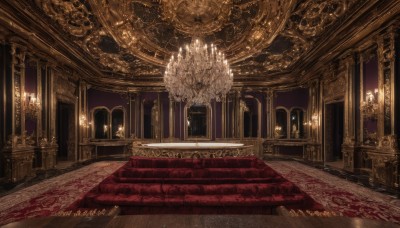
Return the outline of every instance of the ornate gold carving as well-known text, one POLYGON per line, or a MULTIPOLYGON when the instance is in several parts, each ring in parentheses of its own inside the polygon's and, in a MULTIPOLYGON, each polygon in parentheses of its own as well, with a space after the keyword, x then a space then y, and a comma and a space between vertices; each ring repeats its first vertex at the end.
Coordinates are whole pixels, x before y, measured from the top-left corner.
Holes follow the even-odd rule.
POLYGON ((181 32, 191 35, 192 34, 209 34, 217 30, 221 30, 225 23, 227 21, 232 10, 232 0, 201 0, 197 1, 187 0, 177 0, 175 1, 161 0, 162 8, 162 12, 165 19, 176 26, 174 27, 181 32))
POLYGON ((117 206, 115 206, 110 209, 86 209, 75 211, 70 210, 66 211, 61 211, 57 212, 54 216, 67 217, 84 217, 103 216, 111 216, 113 217, 119 214, 120 212, 120 208, 117 206))
POLYGON ((77 41, 84 49, 87 52, 95 59, 96 59, 104 66, 106 71, 114 72, 131 76, 160 76, 162 75, 160 67, 157 67, 147 63, 135 57, 130 51, 125 49, 121 47, 114 53, 109 53, 101 49, 100 46, 103 39, 110 39, 110 35, 102 29, 101 29, 94 32, 89 35, 81 42, 77 41))
POLYGON ((32 171, 32 166, 34 155, 33 147, 23 147, 21 148, 7 148, 3 151, 3 155, 5 167, 5 173, 6 181, 10 183, 16 183, 21 181, 35 174, 32 171))
POLYGON ((22 76, 25 69, 25 50, 22 50, 22 48, 17 46, 16 44, 12 44, 10 53, 12 57, 12 66, 13 70, 14 86, 14 111, 15 127, 15 131, 18 135, 22 133, 21 125, 22 103, 22 94, 24 93, 22 83, 22 76))
POLYGON ((204 36, 207 41, 215 43, 226 55, 231 62, 235 62, 250 56, 268 45, 282 28, 290 12, 290 8, 294 1, 258 1, 252 0, 244 2, 238 1, 233 2, 226 0, 222 2, 213 0, 202 0, 200 9, 194 2, 185 0, 175 1, 163 1, 159 3, 143 1, 119 1, 115 0, 103 1, 89 1, 94 13, 99 19, 102 24, 120 46, 127 49, 140 58, 157 65, 165 65, 172 52, 176 52, 180 45, 189 42, 193 35, 211 33, 204 36))
POLYGON ((48 16, 59 24, 64 30, 68 32, 72 35, 78 37, 82 37, 86 35, 94 28, 93 17, 92 13, 88 9, 81 1, 77 0, 35 0, 36 5, 42 9, 48 16))
MULTIPOLYGON (((272 1, 241 0, 237 1, 227 0, 201 0, 195 1, 183 0, 171 1, 163 0, 157 1, 141 0, 137 1, 101 0, 97 1, 91 0, 86 1, 70 0, 35 0, 36 5, 65 31, 75 37, 74 42, 84 49, 101 65, 107 82, 118 76, 122 79, 140 80, 144 83, 153 82, 158 85, 162 76, 162 69, 173 52, 177 52, 178 48, 185 43, 189 43, 192 37, 200 36, 208 42, 213 42, 225 53, 231 64, 236 78, 240 79, 240 83, 263 81, 263 76, 270 73, 288 72, 298 62, 300 58, 305 56, 326 32, 330 30, 337 21, 348 16, 349 11, 359 0, 340 0, 316 1, 308 0, 297 2, 293 0, 286 1, 282 0, 272 1), (154 76, 152 80, 139 76, 154 76)), ((298 80, 292 75, 268 77, 269 80, 279 83, 298 80)))
POLYGON ((315 1, 305 1, 293 15, 296 17, 300 18, 300 22, 296 23, 293 19, 289 21, 289 26, 295 27, 303 36, 308 37, 312 37, 316 36, 320 34, 324 31, 326 27, 333 23, 336 19, 343 15, 348 9, 350 6, 356 2, 356 0, 349 0, 345 1, 341 0, 319 0, 315 1), (295 22, 294 26, 290 24, 295 22))
POLYGON ((310 161, 318 162, 322 162, 322 156, 321 145, 319 144, 310 143, 305 145, 305 150, 304 154, 303 159, 310 161))
POLYGON ((346 84, 345 74, 340 74, 337 78, 325 80, 324 83, 324 97, 327 98, 337 97, 341 96, 343 97, 345 96, 346 84))
POLYGON ((397 170, 398 162, 398 155, 384 155, 380 153, 368 152, 368 156, 372 161, 372 171, 370 176, 370 180, 371 184, 378 183, 383 184, 390 187, 398 187, 398 168, 397 170))
POLYGON ((395 135, 387 135, 389 136, 384 136, 379 139, 378 144, 378 149, 382 149, 384 151, 388 151, 394 153, 395 153, 398 151, 398 147, 397 138, 395 135))
POLYGON ((211 149, 213 148, 208 149, 206 148, 201 150, 197 150, 181 149, 181 150, 173 148, 167 149, 146 147, 144 146, 133 146, 133 156, 152 157, 158 157, 181 158, 211 158, 234 157, 239 157, 254 156, 253 146, 245 146, 238 148, 228 148, 230 147, 225 148, 211 149))

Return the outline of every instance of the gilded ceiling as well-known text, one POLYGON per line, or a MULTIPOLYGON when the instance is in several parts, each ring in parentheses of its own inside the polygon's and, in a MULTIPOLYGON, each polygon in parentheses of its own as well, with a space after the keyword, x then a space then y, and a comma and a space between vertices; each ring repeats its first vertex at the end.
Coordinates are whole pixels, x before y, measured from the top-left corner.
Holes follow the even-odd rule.
POLYGON ((213 43, 224 52, 232 66, 236 78, 252 77, 267 78, 272 74, 290 71, 297 62, 318 42, 319 38, 350 11, 360 0, 267 0, 263 1, 249 0, 177 0, 173 1, 165 0, 32 0, 29 4, 30 9, 53 25, 61 35, 73 45, 77 46, 87 56, 95 60, 105 76, 116 75, 130 79, 153 76, 161 78, 166 64, 172 53, 177 52, 179 47, 190 42, 193 37, 198 37, 209 43, 213 43))

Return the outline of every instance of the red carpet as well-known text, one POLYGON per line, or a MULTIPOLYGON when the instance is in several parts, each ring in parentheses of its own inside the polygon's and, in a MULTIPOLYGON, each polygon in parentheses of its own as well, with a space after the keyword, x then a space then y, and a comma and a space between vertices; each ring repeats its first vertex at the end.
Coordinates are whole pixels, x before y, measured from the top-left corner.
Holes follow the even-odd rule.
POLYGON ((60 210, 64 210, 78 198, 81 197, 89 191, 105 178, 114 172, 126 162, 98 162, 68 173, 46 180, 36 185, 29 187, 0 198, 0 225, 1 225, 27 218, 49 216, 54 214, 60 210))
POLYGON ((332 211, 339 212, 346 216, 355 217, 366 218, 400 223, 400 200, 387 195, 376 192, 351 182, 345 181, 342 179, 326 173, 320 170, 295 162, 272 161, 267 163, 272 168, 297 185, 302 190, 310 195, 315 200, 323 205, 327 211, 332 211))
POLYGON ((260 160, 256 158, 223 158, 201 159, 147 158, 133 157, 129 162, 102 182, 82 199, 77 201, 70 209, 89 208, 104 208, 119 205, 123 214, 273 214, 276 207, 283 205, 290 208, 317 210, 323 208, 296 186, 282 177, 260 160))
MULTIPOLYGON (((287 162, 275 161, 273 162, 267 162, 268 165, 286 178, 295 184, 319 203, 323 205, 326 210, 330 210, 341 213, 346 216, 360 217, 395 222, 400 224, 400 200, 371 190, 331 175, 319 170, 306 166, 296 162, 287 162)), ((99 162, 57 177, 42 182, 38 184, 0 198, 0 225, 27 218, 52 215, 61 210, 65 210, 74 202, 82 197, 105 178, 120 168, 125 163, 117 162, 99 162)))

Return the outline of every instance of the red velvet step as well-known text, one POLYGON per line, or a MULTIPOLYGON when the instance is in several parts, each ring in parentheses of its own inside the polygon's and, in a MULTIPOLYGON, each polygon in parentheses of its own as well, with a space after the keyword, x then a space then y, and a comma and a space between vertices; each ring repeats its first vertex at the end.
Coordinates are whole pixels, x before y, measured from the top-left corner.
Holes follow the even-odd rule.
POLYGON ((253 157, 245 158, 220 158, 198 159, 186 159, 164 158, 161 159, 159 158, 132 157, 131 156, 129 163, 132 167, 139 168, 254 168, 260 166, 265 164, 258 159, 253 157))
POLYGON ((189 159, 138 158, 134 157, 113 174, 104 180, 81 199, 70 206, 70 209, 83 208, 102 208, 116 205, 120 206, 123 214, 151 214, 180 213, 184 214, 197 213, 207 213, 268 214, 272 213, 274 208, 282 205, 288 208, 307 210, 322 209, 322 206, 318 204, 296 186, 282 177, 262 161, 254 158, 189 159))
POLYGON ((202 185, 194 184, 171 184, 149 183, 124 183, 116 184, 111 181, 108 183, 102 183, 96 190, 98 194, 103 193, 124 194, 147 195, 155 195, 159 194, 172 195, 183 195, 187 194, 206 195, 214 195, 237 194, 248 195, 263 196, 275 194, 286 194, 299 193, 299 189, 295 185, 290 182, 283 182, 264 184, 266 183, 242 183, 234 185, 230 184, 206 184, 202 185))
POLYGON ((287 196, 277 195, 267 196, 263 197, 245 196, 239 194, 221 195, 192 195, 176 196, 154 195, 150 196, 130 195, 120 194, 116 195, 112 194, 103 194, 95 196, 91 199, 92 203, 89 202, 89 205, 108 206, 118 205, 123 206, 184 206, 188 207, 193 206, 217 206, 221 207, 238 206, 254 206, 256 207, 261 206, 266 207, 273 206, 299 204, 306 204, 306 198, 304 194, 298 193, 300 194, 285 195, 287 196))
POLYGON ((156 183, 191 184, 213 184, 224 183, 228 184, 229 183, 233 184, 242 183, 263 183, 280 182, 284 179, 279 176, 277 177, 254 178, 130 178, 118 177, 114 177, 115 181, 121 183, 156 183))
POLYGON ((116 174, 117 177, 138 178, 255 178, 268 177, 278 175, 273 170, 265 168, 262 169, 258 168, 236 168, 238 169, 230 168, 204 168, 200 169, 178 168, 126 168, 119 170, 116 174))

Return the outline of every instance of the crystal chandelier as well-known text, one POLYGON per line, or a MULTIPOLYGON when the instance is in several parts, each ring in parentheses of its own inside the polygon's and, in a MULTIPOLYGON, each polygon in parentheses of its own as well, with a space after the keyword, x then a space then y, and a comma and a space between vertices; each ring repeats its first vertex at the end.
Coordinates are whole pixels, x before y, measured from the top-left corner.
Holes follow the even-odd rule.
POLYGON ((223 54, 217 50, 217 48, 212 43, 210 47, 197 39, 193 41, 182 50, 181 47, 177 56, 172 55, 166 69, 164 76, 164 81, 167 89, 175 101, 182 102, 180 101, 186 102, 190 106, 194 104, 198 104, 207 105, 213 99, 219 102, 229 91, 233 83, 233 75, 228 63, 223 54))

